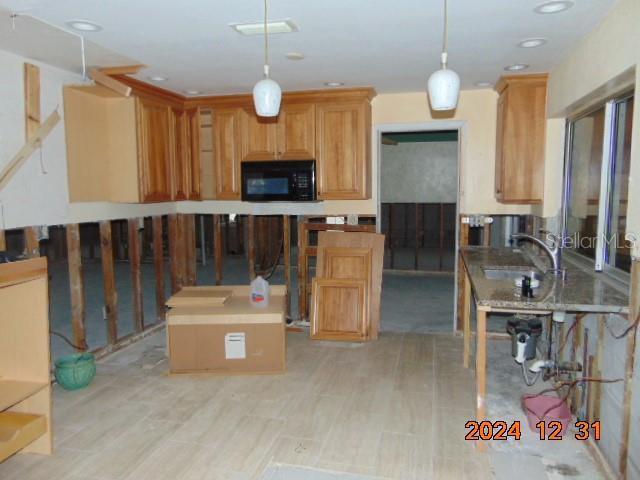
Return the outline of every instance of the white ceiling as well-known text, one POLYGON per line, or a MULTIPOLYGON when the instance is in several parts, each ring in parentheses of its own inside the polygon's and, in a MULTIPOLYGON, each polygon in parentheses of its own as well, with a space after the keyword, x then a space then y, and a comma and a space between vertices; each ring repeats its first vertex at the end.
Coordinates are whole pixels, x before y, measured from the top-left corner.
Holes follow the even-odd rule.
MULTIPOLYGON (((206 94, 248 93, 262 74, 263 38, 241 36, 229 27, 229 23, 260 21, 263 14, 263 0, 0 0, 0 6, 15 12, 25 12, 63 27, 69 19, 84 19, 103 25, 103 31, 86 34, 86 39, 96 44, 90 63, 113 65, 118 55, 148 65, 139 78, 158 75, 170 78, 160 86, 177 91, 198 90, 206 94)), ((271 36, 272 77, 286 90, 322 89, 327 81, 345 82, 345 86, 374 86, 379 93, 424 90, 429 73, 438 68, 442 31, 442 0, 270 0, 270 19, 292 18, 300 32, 271 36), (287 52, 302 52, 306 57, 299 62, 284 58, 287 52)), ((495 81, 503 72, 503 66, 519 62, 530 64, 529 72, 546 72, 559 62, 576 42, 604 18, 617 0, 575 0, 575 5, 565 12, 549 15, 535 14, 532 9, 547 0, 449 0, 449 66, 460 74, 464 88, 473 88, 477 81, 495 81), (519 41, 533 37, 545 37, 549 43, 537 49, 523 49, 516 46, 519 41)), ((10 21, 6 12, 0 12, 0 48, 8 50, 30 50, 23 44, 31 42, 31 49, 51 50, 49 63, 79 70, 80 64, 76 49, 57 47, 53 38, 31 36, 18 42, 9 40, 5 32, 10 21)))

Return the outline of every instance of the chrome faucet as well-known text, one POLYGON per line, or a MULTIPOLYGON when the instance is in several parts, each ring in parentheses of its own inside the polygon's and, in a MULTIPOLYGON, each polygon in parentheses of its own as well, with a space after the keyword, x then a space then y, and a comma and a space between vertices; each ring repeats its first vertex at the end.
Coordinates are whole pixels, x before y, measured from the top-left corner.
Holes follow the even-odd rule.
POLYGON ((521 233, 512 234, 510 238, 517 240, 528 240, 538 245, 546 252, 550 259, 552 264, 552 268, 551 272, 555 275, 563 275, 564 273, 560 266, 561 251, 560 246, 560 242, 558 236, 547 231, 541 231, 548 236, 546 237, 552 241, 552 246, 549 246, 544 240, 532 235, 521 233))

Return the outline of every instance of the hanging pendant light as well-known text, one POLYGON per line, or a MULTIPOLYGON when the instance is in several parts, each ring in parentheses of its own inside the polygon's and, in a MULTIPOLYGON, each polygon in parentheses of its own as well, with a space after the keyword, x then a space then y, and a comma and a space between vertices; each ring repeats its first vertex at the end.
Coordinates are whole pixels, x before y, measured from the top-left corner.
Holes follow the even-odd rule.
POLYGON ((450 110, 455 109, 457 105, 460 87, 460 78, 453 70, 447 69, 447 31, 448 23, 447 0, 444 0, 444 21, 443 44, 443 50, 441 56, 441 69, 435 72, 429 77, 428 84, 428 96, 433 110, 450 110))
POLYGON ((267 17, 268 13, 267 6, 267 0, 264 0, 264 15, 265 54, 264 73, 265 78, 261 80, 254 86, 253 93, 253 97, 255 109, 258 115, 264 117, 274 117, 278 115, 280 109, 281 97, 282 94, 281 89, 277 82, 269 78, 270 70, 269 72, 268 41, 268 32, 267 17))

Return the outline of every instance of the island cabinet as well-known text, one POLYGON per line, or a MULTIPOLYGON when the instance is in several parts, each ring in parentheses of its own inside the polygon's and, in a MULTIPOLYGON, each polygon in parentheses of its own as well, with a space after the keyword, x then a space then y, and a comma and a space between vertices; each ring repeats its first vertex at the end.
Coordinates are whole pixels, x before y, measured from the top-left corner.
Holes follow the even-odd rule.
POLYGON ((200 174, 198 136, 198 114, 196 110, 184 110, 179 103, 150 95, 144 94, 125 97, 102 86, 68 86, 64 88, 64 110, 67 151, 69 194, 70 202, 89 202, 98 201, 132 203, 169 201, 199 198, 200 184, 200 174))
POLYGON ((248 106, 242 109, 242 161, 283 160, 303 160, 315 158, 315 104, 283 104, 278 117, 261 117, 256 114, 253 106, 248 106))
POLYGON ((543 199, 546 116, 546 107, 547 75, 519 75, 502 77, 495 87, 498 93, 495 177, 495 197, 499 202, 509 204, 540 204, 543 199))

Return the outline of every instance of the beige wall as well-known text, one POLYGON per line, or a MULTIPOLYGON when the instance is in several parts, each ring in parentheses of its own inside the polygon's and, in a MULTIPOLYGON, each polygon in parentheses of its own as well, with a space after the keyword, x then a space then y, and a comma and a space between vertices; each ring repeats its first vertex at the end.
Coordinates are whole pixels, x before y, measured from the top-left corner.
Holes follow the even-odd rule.
MULTIPOLYGON (((564 61, 549 73, 548 111, 550 117, 562 118, 578 112, 610 95, 635 84, 636 94, 635 98, 631 161, 627 231, 640 234, 640 107, 638 93, 640 93, 640 76, 633 74, 633 69, 638 70, 640 62, 640 0, 620 0, 604 21, 575 47, 564 61)), ((545 192, 557 192, 546 196, 543 216, 553 216, 559 205, 559 192, 560 186, 552 184, 553 178, 548 173, 552 171, 562 172, 562 144, 547 146, 547 182, 545 192)), ((633 253, 636 258, 640 256, 640 244, 633 253)))
MULTIPOLYGON (((429 109, 426 92, 403 93, 378 95, 373 101, 372 110, 374 127, 387 124, 416 124, 435 121, 464 121, 465 125, 461 139, 460 188, 461 198, 460 209, 461 213, 510 214, 526 214, 531 212, 531 206, 504 205, 497 202, 494 197, 494 179, 497 95, 492 89, 461 91, 458 108, 451 114, 433 114, 429 109)), ((377 146, 374 140, 374 172, 376 172, 377 146)))

